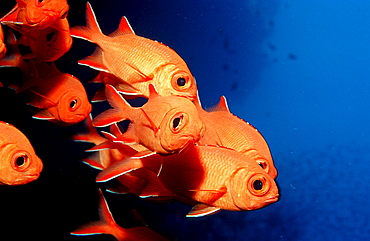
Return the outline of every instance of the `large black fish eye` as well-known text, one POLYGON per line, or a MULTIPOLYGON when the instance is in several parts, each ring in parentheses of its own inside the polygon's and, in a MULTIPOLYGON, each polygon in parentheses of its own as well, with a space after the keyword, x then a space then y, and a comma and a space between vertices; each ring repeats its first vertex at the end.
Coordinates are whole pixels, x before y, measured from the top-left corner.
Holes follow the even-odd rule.
POLYGON ((177 79, 177 85, 180 86, 185 86, 186 84, 186 79, 182 77, 181 77, 177 79))
POLYGON ((49 41, 53 40, 53 38, 56 34, 56 32, 54 31, 51 32, 46 35, 46 38, 47 42, 51 42, 49 41))
POLYGON ((173 128, 176 129, 179 125, 181 121, 182 117, 181 119, 182 115, 181 117, 176 117, 178 118, 173 119, 173 128))
POLYGON ((77 105, 77 101, 78 103, 77 99, 75 99, 71 101, 70 104, 70 108, 72 109, 76 107, 77 105))
POLYGON ((17 158, 15 161, 15 165, 18 167, 20 167, 24 165, 27 161, 28 160, 28 156, 26 155, 22 155, 18 157, 17 158))
POLYGON ((255 190, 261 190, 263 188, 263 184, 261 180, 256 180, 253 182, 253 186, 255 190))

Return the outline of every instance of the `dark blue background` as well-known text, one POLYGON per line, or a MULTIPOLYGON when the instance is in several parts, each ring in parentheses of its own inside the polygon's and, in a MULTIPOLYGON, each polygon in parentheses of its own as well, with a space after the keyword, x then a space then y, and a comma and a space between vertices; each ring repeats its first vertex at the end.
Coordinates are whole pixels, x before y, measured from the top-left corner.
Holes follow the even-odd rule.
MULTIPOLYGON (((269 143, 279 174, 277 179, 281 195, 280 201, 258 211, 242 212, 224 211, 208 217, 196 219, 186 219, 185 215, 190 208, 179 203, 169 204, 153 204, 129 195, 105 194, 117 222, 124 227, 138 225, 129 210, 134 207, 154 230, 173 240, 365 240, 370 238, 368 192, 370 161, 369 147, 370 41, 370 3, 364 0, 352 1, 261 1, 150 1, 92 0, 91 3, 103 31, 108 34, 117 28, 121 16, 125 15, 138 35, 166 43, 183 57, 196 77, 203 105, 209 106, 217 102, 221 94, 226 96, 232 112, 257 127, 269 143)), ((102 186, 95 183, 96 171, 78 161, 87 155, 84 150, 92 145, 69 141, 68 137, 84 128, 82 124, 68 127, 59 127, 45 121, 34 120, 24 104, 26 98, 21 95, 15 96, 11 90, 0 89, 0 120, 12 123, 28 136, 45 165, 39 180, 23 186, 0 187, 0 236, 12 235, 12 240, 36 239, 61 240, 112 240, 111 236, 75 237, 68 234, 78 226, 97 219, 97 188, 102 186)), ((86 82, 94 75, 89 68, 76 65, 78 60, 92 53, 96 45, 75 38, 73 48, 57 62, 59 68, 80 78, 87 88, 90 98, 97 86, 86 82)), ((70 0, 70 25, 84 25, 85 1, 70 0)), ((0 3, 0 12, 5 13, 14 6, 15 1, 7 0, 0 3)), ((94 114, 101 112, 107 105, 93 104, 94 114)))

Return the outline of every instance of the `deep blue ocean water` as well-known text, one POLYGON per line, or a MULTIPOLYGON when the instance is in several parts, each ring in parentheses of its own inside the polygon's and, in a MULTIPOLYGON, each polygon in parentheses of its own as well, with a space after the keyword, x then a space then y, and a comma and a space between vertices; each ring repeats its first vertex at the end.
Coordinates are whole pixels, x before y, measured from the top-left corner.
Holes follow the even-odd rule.
MULTIPOLYGON (((180 203, 166 204, 153 204, 129 195, 105 194, 116 220, 123 228, 136 225, 130 212, 131 207, 137 209, 151 228, 172 240, 254 240, 366 240, 370 238, 370 209, 368 203, 370 160, 369 146, 370 142, 370 80, 370 2, 365 0, 349 1, 294 1, 290 0, 220 1, 162 1, 90 0, 103 31, 108 34, 117 28, 121 16, 126 15, 137 35, 163 42, 179 53, 188 64, 197 81, 202 104, 208 106, 214 105, 222 94, 226 96, 231 112, 257 127, 269 144, 279 173, 277 180, 281 196, 278 202, 259 210, 246 212, 223 211, 207 217, 196 219, 184 218, 190 207, 180 203)), ((44 169, 38 181, 22 186, 10 187, 0 186, 0 237, 11 235, 13 240, 35 239, 84 241, 93 240, 113 240, 109 235, 77 237, 68 234, 78 226, 97 219, 97 187, 105 187, 94 182, 98 172, 78 161, 88 155, 83 151, 91 145, 69 141, 68 137, 84 128, 82 124, 66 127, 56 126, 48 122, 32 119, 21 98, 8 89, 2 89, 0 93, 0 120, 12 123, 27 135, 44 163, 44 169)), ((95 45, 82 40, 75 40, 72 49, 56 63, 61 70, 75 75, 84 83, 91 97, 96 87, 86 82, 92 77, 92 71, 87 67, 77 65, 76 61, 94 52, 95 45)), ((84 25, 85 1, 71 0, 69 18, 71 25, 84 25)), ((15 1, 7 0, 0 4, 0 12, 5 13, 14 6, 15 1)), ((94 105, 94 115, 107 106, 94 105)))

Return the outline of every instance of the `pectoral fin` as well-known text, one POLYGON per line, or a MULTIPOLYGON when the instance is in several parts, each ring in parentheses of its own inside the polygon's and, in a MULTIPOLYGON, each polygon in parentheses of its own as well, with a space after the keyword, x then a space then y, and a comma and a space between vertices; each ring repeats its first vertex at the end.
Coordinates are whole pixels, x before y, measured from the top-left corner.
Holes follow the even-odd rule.
POLYGON ((188 191, 201 192, 207 192, 207 197, 208 203, 212 203, 219 199, 220 198, 227 192, 227 188, 224 186, 216 190, 190 190, 188 191))
POLYGON ((191 210, 186 216, 187 217, 201 217, 213 214, 220 211, 221 209, 216 207, 205 204, 200 203, 200 204, 195 205, 191 210))
POLYGON ((54 120, 55 118, 55 117, 51 115, 49 111, 45 110, 42 110, 38 112, 34 115, 32 117, 36 119, 45 120, 54 120))
POLYGON ((96 182, 105 182, 115 178, 124 174, 140 168, 144 167, 142 162, 141 159, 127 159, 115 163, 107 168, 101 172, 100 172, 96 178, 96 182))

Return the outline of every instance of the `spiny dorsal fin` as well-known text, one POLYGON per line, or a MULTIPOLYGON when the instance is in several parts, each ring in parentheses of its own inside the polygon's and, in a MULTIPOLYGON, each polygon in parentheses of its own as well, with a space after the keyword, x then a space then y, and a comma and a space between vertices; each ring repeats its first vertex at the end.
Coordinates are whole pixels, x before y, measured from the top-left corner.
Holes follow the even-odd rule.
POLYGON ((125 16, 124 15, 121 19, 119 26, 117 30, 110 34, 108 35, 111 37, 115 37, 127 34, 134 34, 135 36, 135 33, 130 24, 125 16))
POLYGON ((220 99, 219 103, 216 105, 209 107, 206 109, 208 112, 223 111, 230 112, 230 111, 227 104, 226 98, 225 96, 221 96, 220 99))

